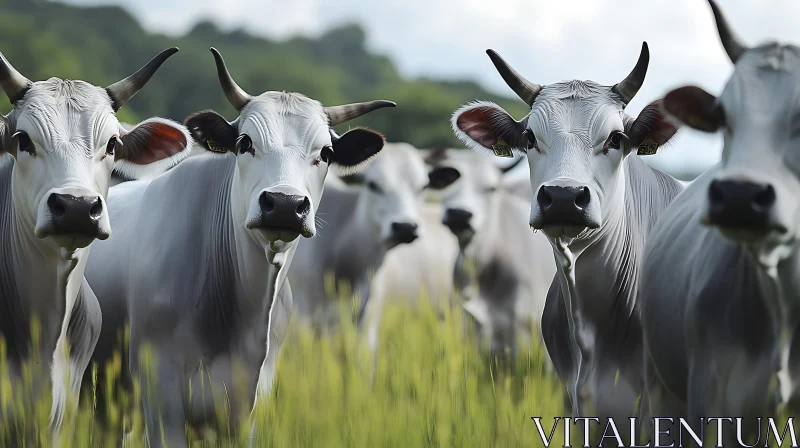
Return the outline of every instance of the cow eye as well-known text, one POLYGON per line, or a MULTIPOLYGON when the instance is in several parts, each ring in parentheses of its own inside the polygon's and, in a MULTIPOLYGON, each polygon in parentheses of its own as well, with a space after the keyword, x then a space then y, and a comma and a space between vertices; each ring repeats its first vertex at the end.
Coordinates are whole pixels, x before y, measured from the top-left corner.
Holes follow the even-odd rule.
POLYGON ((368 181, 367 184, 367 188, 371 191, 375 193, 380 194, 382 191, 380 187, 373 181, 368 181))
POLYGON ((255 151, 252 144, 252 140, 250 138, 247 134, 241 134, 236 141, 236 145, 239 154, 249 153, 255 157, 255 151))
POLYGON ((317 164, 323 162, 329 165, 333 158, 333 148, 330 146, 324 146, 320 152, 320 154, 317 159, 317 164))
POLYGON ((106 155, 113 156, 117 147, 122 146, 122 143, 118 136, 114 136, 108 141, 106 149, 106 155))
POLYGON ((36 150, 34 145, 27 133, 23 131, 19 131, 12 135, 12 138, 17 138, 18 143, 20 151, 28 153, 32 156, 36 156, 36 150))
POLYGON ((605 144, 603 149, 604 153, 607 153, 609 148, 620 150, 625 139, 625 137, 623 133, 619 131, 613 131, 609 136, 605 144))
POLYGON ((529 129, 525 131, 525 134, 528 142, 527 147, 527 149, 531 149, 535 148, 538 152, 539 151, 536 139, 534 133, 529 129))

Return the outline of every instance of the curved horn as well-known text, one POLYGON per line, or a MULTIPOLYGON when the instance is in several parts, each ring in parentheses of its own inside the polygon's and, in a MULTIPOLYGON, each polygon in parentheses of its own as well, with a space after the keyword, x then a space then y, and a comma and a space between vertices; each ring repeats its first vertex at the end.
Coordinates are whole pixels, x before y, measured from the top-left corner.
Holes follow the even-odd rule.
POLYGON ((389 107, 396 107, 396 103, 386 100, 376 100, 368 102, 355 103, 337 106, 325 107, 324 110, 328 117, 331 126, 337 125, 351 120, 380 108, 389 107))
POLYGON ((518 165, 524 158, 523 156, 519 157, 512 163, 508 166, 500 168, 501 172, 504 174, 510 171, 518 165))
POLYGON ((497 54, 494 50, 488 49, 486 52, 503 79, 512 90, 524 101, 531 107, 542 88, 540 85, 529 81, 512 68, 508 63, 497 54))
POLYGON ((20 73, 8 62, 4 56, 0 52, 0 85, 8 97, 11 103, 13 104, 20 100, 33 83, 20 73))
POLYGON ((252 96, 238 86, 231 76, 219 51, 212 47, 210 49, 215 59, 219 81, 225 95, 230 103, 239 111, 247 105, 251 101, 252 96))
POLYGON ((114 111, 118 111, 123 106, 137 93, 141 90, 154 74, 167 59, 180 50, 176 46, 163 51, 153 58, 144 66, 132 75, 105 88, 112 101, 112 106, 114 111))
POLYGON ((627 105, 633 98, 641 87, 644 81, 648 67, 650 55, 647 43, 643 42, 639 58, 634 68, 623 81, 613 86, 612 91, 621 97, 623 103, 627 105))
POLYGON ((722 12, 713 0, 708 0, 714 16, 720 39, 731 61, 735 64, 742 54, 749 49, 746 45, 745 46, 729 26, 722 12))

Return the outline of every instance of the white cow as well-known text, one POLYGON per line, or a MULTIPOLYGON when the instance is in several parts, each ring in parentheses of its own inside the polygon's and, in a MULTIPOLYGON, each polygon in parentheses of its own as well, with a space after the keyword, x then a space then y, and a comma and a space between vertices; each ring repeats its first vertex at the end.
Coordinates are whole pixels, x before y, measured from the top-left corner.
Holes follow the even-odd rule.
MULTIPOLYGON (((457 177, 450 168, 431 169, 425 163, 418 149, 406 143, 389 143, 362 175, 344 176, 341 180, 331 177, 326 182, 326 201, 320 205, 318 216, 322 223, 322 230, 319 236, 300 245, 295 255, 294 267, 289 274, 297 301, 300 316, 310 321, 319 332, 326 333, 343 317, 339 313, 341 302, 337 300, 344 291, 340 287, 347 286, 358 302, 356 322, 362 329, 370 300, 374 274, 381 266, 386 255, 400 245, 412 243, 420 236, 421 218, 420 211, 427 192, 431 189, 443 189, 457 177)), ((370 312, 370 333, 375 337, 380 319, 380 312, 370 312)), ((374 352, 377 346, 377 338, 370 338, 370 349, 374 352)))
MULTIPOLYGON (((680 121, 699 131, 724 133, 722 161, 695 180, 663 213, 648 242, 644 255, 639 298, 644 328, 648 399, 653 416, 686 417, 691 424, 701 417, 735 416, 752 425, 744 431, 756 437, 758 419, 776 415, 778 398, 788 406, 788 416, 800 411, 800 367, 798 317, 800 310, 800 253, 797 246, 800 234, 800 47, 770 42, 751 48, 741 44, 715 3, 710 1, 720 39, 736 68, 718 98, 695 86, 680 87, 664 96, 665 110, 680 121), (771 386, 780 367, 780 390, 771 386)), ((737 446, 736 432, 731 423, 724 423, 724 446, 737 446)), ((765 419, 759 435, 767 431, 765 419)), ((713 426, 704 429, 712 434, 713 426)))
POLYGON ((633 309, 640 258, 646 237, 657 216, 683 188, 677 180, 646 165, 634 152, 644 152, 666 143, 678 130, 662 116, 658 102, 650 103, 635 120, 625 114, 624 109, 643 83, 649 61, 648 47, 644 42, 637 65, 622 82, 610 87, 587 81, 575 80, 540 86, 523 78, 490 49, 489 56, 506 82, 532 109, 527 116, 518 122, 496 104, 485 102, 467 104, 453 113, 452 124, 455 134, 471 147, 489 150, 500 156, 512 155, 512 150, 527 152, 532 190, 529 224, 535 229, 542 229, 553 246, 558 268, 544 312, 542 328, 546 346, 559 376, 567 385, 574 413, 583 416, 617 417, 616 424, 627 426, 627 417, 632 416, 642 387, 641 331, 637 311, 633 309))
MULTIPOLYGON (((232 122, 209 110, 187 117, 186 124, 194 139, 211 152, 188 159, 153 181, 130 181, 112 188, 109 197, 110 218, 117 228, 114 235, 95 248, 87 268, 87 277, 97 295, 104 313, 103 335, 108 344, 98 345, 94 359, 102 364, 112 354, 114 335, 130 320, 130 371, 141 385, 145 421, 150 446, 186 446, 185 424, 197 427, 217 423, 217 406, 228 402, 232 427, 237 429, 241 410, 254 409, 269 397, 281 346, 292 311, 292 294, 286 276, 300 238, 313 238, 317 233, 316 219, 329 167, 337 165, 354 171, 369 161, 385 145, 383 135, 360 127, 339 136, 330 128, 392 103, 384 100, 328 108, 301 94, 271 91, 253 97, 245 92, 232 79, 219 52, 212 48, 222 89, 240 115, 232 122)), ((256 418, 251 422, 251 435, 255 430, 256 418)))
POLYGON ((535 332, 540 333, 540 325, 547 294, 556 272, 555 262, 551 246, 543 233, 533 233, 527 223, 530 201, 530 185, 527 178, 512 182, 504 175, 524 160, 522 156, 508 167, 498 168, 486 156, 463 150, 447 150, 429 156, 434 166, 454 168, 461 175, 444 196, 442 221, 456 236, 459 244, 458 257, 452 274, 455 287, 464 300, 462 306, 478 325, 484 340, 489 341, 489 354, 502 359, 515 357, 520 329, 532 323, 535 332))
MULTIPOLYGON (((84 279, 84 270, 92 241, 108 239, 112 233, 105 200, 113 170, 132 178, 152 176, 169 168, 187 155, 191 149, 189 134, 183 126, 161 119, 149 119, 129 129, 123 129, 114 114, 142 88, 165 60, 178 50, 174 48, 164 51, 133 75, 104 89, 85 82, 52 78, 45 81, 31 82, 17 71, 0 54, 0 85, 13 104, 13 110, 6 116, 0 115, 0 311, 0 338, 5 340, 12 384, 19 397, 35 397, 48 380, 36 377, 32 396, 22 389, 22 365, 28 362, 51 375, 52 393, 51 426, 57 431, 66 413, 76 409, 81 379, 99 335, 101 316, 96 298, 84 279), (38 321, 40 347, 32 348, 32 318, 38 321)), ((0 424, 7 425, 6 419, 14 410, 1 407, 0 424)))

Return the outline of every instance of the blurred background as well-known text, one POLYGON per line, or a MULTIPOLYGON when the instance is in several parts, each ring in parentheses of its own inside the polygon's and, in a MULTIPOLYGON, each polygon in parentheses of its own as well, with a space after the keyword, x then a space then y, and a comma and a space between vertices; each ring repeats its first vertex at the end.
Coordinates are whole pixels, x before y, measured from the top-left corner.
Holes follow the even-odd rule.
MULTIPOLYGON (((41 0, 0 0, 0 51, 29 78, 36 80, 53 76, 82 79, 103 86, 133 72, 164 47, 179 46, 182 53, 168 63, 122 112, 122 120, 136 120, 159 114, 180 121, 195 110, 214 109, 232 119, 234 111, 221 94, 208 46, 220 48, 236 81, 252 94, 273 90, 299 91, 328 105, 379 98, 395 100, 400 107, 388 113, 372 114, 349 126, 366 125, 384 132, 390 141, 407 141, 419 147, 459 146, 447 124, 452 111, 467 100, 480 99, 496 101, 519 119, 526 113, 523 103, 507 88, 484 52, 492 47, 527 78, 544 85, 567 79, 590 79, 610 86, 622 79, 635 64, 642 40, 650 44, 651 60, 645 84, 626 110, 634 116, 651 101, 680 85, 691 82, 717 95, 733 68, 719 43, 709 6, 703 0, 493 0, 381 0, 68 0, 64 3, 41 0)), ((800 3, 793 0, 718 0, 721 7, 747 43, 756 44, 766 39, 800 41, 796 18, 800 16, 800 3)), ((674 143, 646 162, 687 180, 720 159, 721 137, 683 130, 674 143)), ((10 110, 6 98, 1 99, 2 112, 10 110)))

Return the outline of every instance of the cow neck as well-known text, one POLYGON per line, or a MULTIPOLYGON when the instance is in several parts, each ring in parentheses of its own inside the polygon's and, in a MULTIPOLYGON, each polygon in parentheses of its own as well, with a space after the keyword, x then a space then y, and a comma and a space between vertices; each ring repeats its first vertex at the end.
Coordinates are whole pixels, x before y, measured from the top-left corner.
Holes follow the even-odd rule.
POLYGON ((2 219, 4 230, 0 249, 0 275, 3 285, 4 312, 0 319, 10 352, 26 358, 31 340, 31 319, 36 317, 40 323, 41 357, 50 358, 60 332, 65 310, 75 302, 83 277, 83 272, 88 256, 88 248, 80 249, 70 254, 65 254, 49 240, 40 240, 33 232, 35 225, 29 214, 19 212, 26 208, 14 191, 20 191, 18 172, 12 168, 6 199, 6 214, 2 219))
MULTIPOLYGON (((455 276, 463 282, 467 281, 471 282, 476 280, 483 268, 489 264, 496 255, 497 248, 504 245, 501 240, 508 238, 504 231, 509 223, 503 221, 508 218, 507 214, 502 212, 501 207, 504 191, 492 196, 487 213, 487 219, 482 229, 474 234, 467 245, 463 248, 459 243, 460 251, 456 265, 457 272, 455 276)), ((468 285, 461 285, 462 289, 468 285)))
MULTIPOLYGON (((388 250, 386 246, 380 241, 380 228, 369 219, 370 213, 367 201, 366 192, 362 190, 359 194, 353 213, 340 215, 348 217, 343 226, 336 226, 343 231, 337 238, 336 245, 336 253, 338 258, 336 266, 347 266, 348 271, 365 274, 376 271, 382 263, 388 250)), ((366 279, 351 278, 352 281, 366 281, 366 279)), ((341 274, 337 271, 337 277, 341 274)))

